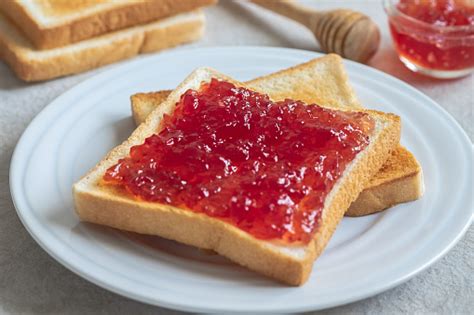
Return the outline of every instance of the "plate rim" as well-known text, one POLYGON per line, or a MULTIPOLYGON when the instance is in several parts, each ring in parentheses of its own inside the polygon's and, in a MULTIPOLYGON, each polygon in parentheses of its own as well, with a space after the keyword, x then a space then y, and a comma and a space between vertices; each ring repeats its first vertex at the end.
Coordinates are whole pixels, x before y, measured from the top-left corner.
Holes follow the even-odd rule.
MULTIPOLYGON (((179 305, 162 300, 159 296, 151 300, 134 293, 104 282, 81 270, 64 259, 47 245, 39 236, 35 234, 18 205, 21 192, 17 190, 19 178, 15 175, 22 171, 19 163, 21 150, 26 146, 29 134, 42 118, 57 107, 61 107, 61 99, 67 97, 69 93, 95 81, 99 81, 112 75, 150 62, 154 59, 159 59, 167 55, 179 53, 188 53, 198 51, 207 51, 214 52, 218 50, 225 50, 237 53, 247 50, 260 50, 261 52, 272 53, 280 52, 295 53, 301 56, 312 58, 323 56, 325 54, 300 49, 260 46, 217 46, 215 47, 187 48, 146 56, 116 65, 90 77, 69 88, 53 100, 40 111, 24 130, 16 145, 10 162, 9 179, 10 191, 17 215, 25 228, 32 237, 50 256, 77 275, 103 288, 123 296, 153 305, 180 310, 189 311, 212 312, 229 311, 228 309, 195 307, 179 305)), ((474 214, 466 221, 463 227, 444 249, 417 269, 394 281, 382 285, 374 290, 370 290, 361 294, 355 294, 341 302, 328 303, 324 305, 319 304, 313 307, 309 306, 300 308, 290 307, 286 309, 273 309, 257 310, 243 308, 232 312, 246 312, 250 311, 257 312, 292 311, 300 312, 312 310, 317 310, 346 304, 372 296, 396 286, 408 280, 434 263, 445 255, 464 235, 472 223, 474 214)), ((394 80, 405 89, 423 98, 427 102, 431 103, 438 112, 450 122, 451 127, 455 128, 456 133, 462 137, 461 141, 464 145, 471 143, 471 160, 473 156, 472 144, 467 134, 454 117, 436 102, 420 91, 401 80, 391 75, 374 68, 344 59, 344 63, 348 63, 352 66, 385 77, 390 80, 394 80)))

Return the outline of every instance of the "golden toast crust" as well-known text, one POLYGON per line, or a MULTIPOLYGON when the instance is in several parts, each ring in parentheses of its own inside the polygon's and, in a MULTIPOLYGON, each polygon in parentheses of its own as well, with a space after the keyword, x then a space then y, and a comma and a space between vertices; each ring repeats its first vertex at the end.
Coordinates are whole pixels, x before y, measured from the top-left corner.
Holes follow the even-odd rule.
POLYGON ((21 2, 10 0, 5 1, 0 1, 0 11, 9 16, 21 30, 27 38, 33 42, 36 48, 41 49, 49 49, 64 46, 100 35, 140 24, 149 23, 156 20, 181 13, 191 11, 204 6, 215 4, 218 0, 200 0, 186 1, 164 0, 130 1, 119 2, 114 6, 88 14, 83 14, 59 23, 48 25, 41 24, 21 2))
POLYGON ((19 78, 26 81, 34 81, 45 80, 85 71, 135 56, 140 53, 145 53, 161 50, 199 39, 204 31, 204 15, 198 11, 194 13, 188 13, 186 17, 181 20, 164 24, 157 22, 125 30, 122 30, 68 46, 44 51, 36 50, 9 21, 0 15, 0 28, 5 31, 0 33, 0 56, 12 69, 19 78))

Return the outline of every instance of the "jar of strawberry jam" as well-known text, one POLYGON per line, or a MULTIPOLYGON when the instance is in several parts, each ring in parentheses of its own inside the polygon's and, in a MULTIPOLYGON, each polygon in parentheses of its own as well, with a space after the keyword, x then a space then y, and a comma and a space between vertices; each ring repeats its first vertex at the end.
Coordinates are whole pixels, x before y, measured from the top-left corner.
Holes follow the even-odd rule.
POLYGON ((400 59, 410 70, 438 78, 454 78, 468 75, 474 71, 474 0, 384 0, 384 6, 389 18, 389 25, 394 44, 400 59))

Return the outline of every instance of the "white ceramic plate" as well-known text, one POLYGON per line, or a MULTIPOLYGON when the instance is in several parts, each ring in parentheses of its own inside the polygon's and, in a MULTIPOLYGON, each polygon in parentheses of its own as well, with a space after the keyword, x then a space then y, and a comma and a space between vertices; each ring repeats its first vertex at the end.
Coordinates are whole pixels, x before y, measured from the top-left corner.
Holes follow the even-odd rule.
POLYGON ((411 150, 422 164, 427 191, 421 200, 398 206, 379 214, 360 218, 344 218, 324 253, 316 262, 310 279, 303 287, 295 288, 281 285, 237 266, 220 257, 206 255, 195 249, 169 241, 132 236, 107 228, 80 223, 73 211, 71 184, 84 174, 112 148, 128 137, 134 127, 130 114, 129 95, 138 92, 173 88, 197 66, 211 66, 239 80, 246 80, 300 63, 321 55, 312 52, 275 48, 245 47, 228 47, 174 51, 132 61, 102 73, 76 86, 56 99, 37 116, 24 133, 16 148, 12 161, 10 178, 11 192, 20 218, 35 240, 53 257, 72 271, 100 286, 125 296, 148 303, 183 310, 207 312, 283 312, 313 310, 335 306, 368 297, 405 281, 437 260, 458 241, 470 224, 473 208, 473 155, 470 141, 454 119, 430 99, 401 81, 368 67, 348 61, 346 65, 351 81, 363 103, 372 108, 399 114, 403 122, 402 144, 411 150))

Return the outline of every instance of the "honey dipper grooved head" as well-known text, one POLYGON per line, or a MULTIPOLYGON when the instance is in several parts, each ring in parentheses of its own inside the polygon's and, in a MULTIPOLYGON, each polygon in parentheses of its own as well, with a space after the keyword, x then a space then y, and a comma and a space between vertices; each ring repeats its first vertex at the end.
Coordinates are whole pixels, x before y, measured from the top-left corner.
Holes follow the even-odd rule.
POLYGON ((341 55, 352 60, 360 62, 366 62, 374 55, 378 48, 380 41, 380 35, 378 27, 367 16, 354 22, 354 23, 348 31, 343 40, 341 55))
POLYGON ((371 58, 378 48, 380 40, 379 29, 370 18, 363 14, 349 10, 338 9, 325 13, 322 18, 314 19, 311 28, 321 47, 325 52, 332 53, 336 53, 346 58, 360 62, 366 62, 371 58))
POLYGON ((302 24, 311 30, 325 52, 332 53, 336 53, 346 58, 361 62, 367 62, 376 51, 379 45, 380 40, 380 36, 378 28, 369 17, 359 12, 346 9, 339 9, 327 11, 317 11, 311 8, 300 5, 298 2, 291 0, 267 1, 269 0, 250 0, 258 5, 294 20, 302 24))

